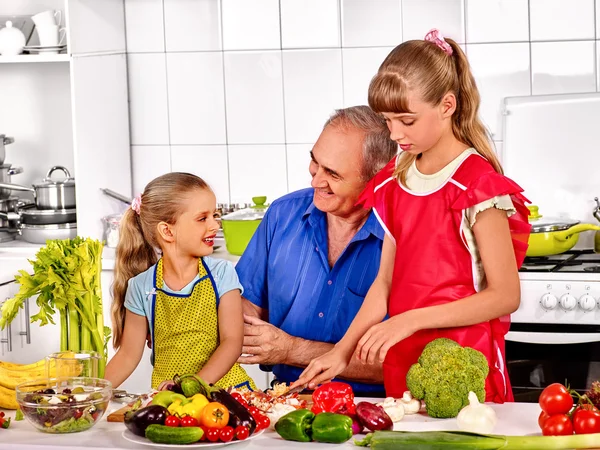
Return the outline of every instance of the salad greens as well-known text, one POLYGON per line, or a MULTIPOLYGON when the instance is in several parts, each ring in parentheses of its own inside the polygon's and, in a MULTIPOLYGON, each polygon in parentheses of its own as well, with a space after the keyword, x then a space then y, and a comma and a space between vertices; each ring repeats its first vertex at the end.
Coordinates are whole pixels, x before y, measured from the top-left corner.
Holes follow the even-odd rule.
POLYGON ((58 309, 60 315, 61 343, 60 351, 95 351, 102 356, 98 376, 103 377, 107 354, 107 347, 110 336, 110 328, 104 326, 100 277, 101 275, 103 242, 88 238, 77 237, 73 239, 59 240, 50 240, 36 253, 36 259, 28 261, 33 265, 33 275, 22 269, 15 278, 20 287, 19 293, 4 303, 1 309, 0 328, 2 329, 13 320, 26 299, 37 295, 36 303, 39 307, 39 313, 31 317, 31 322, 39 321, 41 326, 55 322, 53 317, 58 309))

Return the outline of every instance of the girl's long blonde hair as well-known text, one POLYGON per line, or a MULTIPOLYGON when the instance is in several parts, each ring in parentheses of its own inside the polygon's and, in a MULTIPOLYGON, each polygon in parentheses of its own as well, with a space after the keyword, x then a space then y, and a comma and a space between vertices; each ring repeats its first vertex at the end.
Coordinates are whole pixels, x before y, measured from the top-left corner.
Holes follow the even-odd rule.
POLYGON ((139 209, 139 214, 131 208, 127 209, 120 223, 120 236, 116 251, 115 272, 115 280, 113 286, 113 302, 111 308, 113 331, 113 344, 115 348, 119 348, 122 340, 126 311, 124 302, 129 280, 147 269, 157 262, 159 258, 160 244, 157 237, 157 227, 160 222, 174 224, 183 210, 182 205, 182 198, 188 193, 197 189, 210 189, 204 180, 192 174, 177 172, 173 172, 160 176, 149 183, 141 196, 141 205, 139 209))
MULTIPOLYGON (((408 92, 417 92, 426 103, 437 106, 449 91, 456 96, 456 110, 452 117, 452 131, 457 140, 475 149, 490 162, 497 172, 504 173, 493 149, 492 142, 488 132, 478 116, 480 96, 466 56, 460 47, 454 40, 446 38, 453 51, 451 56, 434 43, 423 40, 413 40, 405 42, 396 47, 386 58, 370 83, 368 95, 369 104, 375 112, 409 113, 408 100, 408 92)), ((418 156, 402 153, 394 175, 405 185, 408 170, 418 156)))

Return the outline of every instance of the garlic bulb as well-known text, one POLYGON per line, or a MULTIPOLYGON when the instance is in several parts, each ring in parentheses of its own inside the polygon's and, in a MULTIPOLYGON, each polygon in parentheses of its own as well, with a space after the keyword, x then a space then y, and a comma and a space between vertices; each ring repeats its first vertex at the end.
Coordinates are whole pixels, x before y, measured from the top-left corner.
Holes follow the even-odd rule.
POLYGON ((406 414, 415 414, 419 412, 421 408, 421 404, 420 400, 413 398, 411 391, 405 391, 400 401, 404 408, 406 414))
POLYGON ((465 406, 459 413, 457 417, 458 426, 460 430, 470 432, 484 434, 491 434, 497 422, 497 417, 495 412, 490 406, 480 403, 475 393, 471 391, 468 395, 469 405, 465 406))

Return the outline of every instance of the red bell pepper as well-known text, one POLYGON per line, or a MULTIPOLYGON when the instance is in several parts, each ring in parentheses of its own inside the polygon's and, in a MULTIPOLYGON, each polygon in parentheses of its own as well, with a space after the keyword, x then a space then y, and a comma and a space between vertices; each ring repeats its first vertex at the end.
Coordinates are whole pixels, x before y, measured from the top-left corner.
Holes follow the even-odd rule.
POLYGON ((323 412, 339 413, 344 414, 354 414, 356 410, 354 402, 354 394, 350 385, 340 382, 333 381, 322 385, 314 391, 312 397, 313 401, 312 412, 316 414, 323 412))

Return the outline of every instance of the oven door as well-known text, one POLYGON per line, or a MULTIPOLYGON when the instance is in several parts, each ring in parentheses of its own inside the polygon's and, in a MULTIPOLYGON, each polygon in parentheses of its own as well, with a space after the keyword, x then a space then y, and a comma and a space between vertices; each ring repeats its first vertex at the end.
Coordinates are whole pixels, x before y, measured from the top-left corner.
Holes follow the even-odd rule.
POLYGON ((506 362, 516 402, 537 402, 541 391, 550 384, 557 382, 563 384, 567 383, 582 395, 595 380, 600 380, 600 326, 572 325, 517 324, 513 323, 509 332, 506 336, 506 362))

